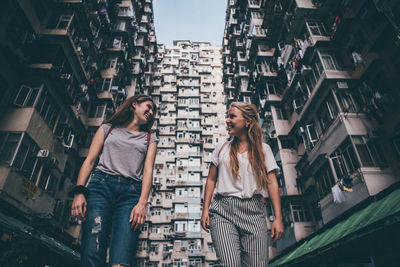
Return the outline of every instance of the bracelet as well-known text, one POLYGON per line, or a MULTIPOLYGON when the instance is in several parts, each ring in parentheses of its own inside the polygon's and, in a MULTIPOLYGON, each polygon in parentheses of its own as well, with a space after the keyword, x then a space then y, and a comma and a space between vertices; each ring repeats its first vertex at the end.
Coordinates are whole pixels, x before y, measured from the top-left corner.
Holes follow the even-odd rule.
POLYGON ((84 194, 85 197, 87 197, 87 196, 89 192, 89 191, 85 186, 81 185, 77 185, 75 186, 74 186, 70 192, 71 197, 72 196, 75 196, 77 194, 84 194))

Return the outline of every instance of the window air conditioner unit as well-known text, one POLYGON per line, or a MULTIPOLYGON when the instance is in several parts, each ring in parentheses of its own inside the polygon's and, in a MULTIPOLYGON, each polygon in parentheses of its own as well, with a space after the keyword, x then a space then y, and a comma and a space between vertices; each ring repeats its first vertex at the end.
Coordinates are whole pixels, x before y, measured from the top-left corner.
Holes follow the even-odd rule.
POLYGON ((74 134, 69 134, 68 138, 66 142, 63 141, 62 144, 64 147, 68 149, 72 147, 74 140, 74 134))
POLYGON ((40 158, 48 158, 50 157, 50 153, 49 150, 39 150, 37 154, 37 157, 40 158))
POLYGON ((349 87, 347 82, 337 82, 337 85, 338 89, 348 89, 349 87))

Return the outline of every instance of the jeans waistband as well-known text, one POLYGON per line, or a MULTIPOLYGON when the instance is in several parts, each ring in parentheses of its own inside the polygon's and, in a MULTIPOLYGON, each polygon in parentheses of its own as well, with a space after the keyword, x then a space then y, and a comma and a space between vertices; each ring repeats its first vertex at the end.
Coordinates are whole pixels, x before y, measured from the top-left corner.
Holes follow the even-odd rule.
POLYGON ((112 182, 117 182, 133 184, 140 184, 143 182, 134 179, 125 177, 120 175, 116 175, 108 174, 102 171, 98 170, 97 169, 94 173, 94 175, 99 175, 105 179, 106 180, 112 182))

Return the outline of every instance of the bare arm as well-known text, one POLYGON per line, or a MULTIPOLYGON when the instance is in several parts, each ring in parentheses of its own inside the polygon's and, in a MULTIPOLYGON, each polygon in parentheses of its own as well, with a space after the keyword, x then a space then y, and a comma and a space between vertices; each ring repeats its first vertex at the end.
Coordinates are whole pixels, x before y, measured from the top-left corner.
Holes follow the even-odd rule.
POLYGON ((99 127, 99 128, 94 136, 87 156, 84 162, 83 163, 79 173, 77 181, 77 185, 85 185, 88 177, 93 168, 96 161, 102 149, 104 142, 104 138, 105 136, 102 127, 99 127))
MULTIPOLYGON (((102 128, 103 127, 99 127, 93 139, 87 156, 80 169, 76 185, 80 185, 84 186, 86 183, 88 177, 93 168, 97 158, 101 152, 104 142, 104 132, 102 128)), ((84 194, 76 194, 73 201, 71 211, 71 216, 77 216, 83 220, 86 212, 86 200, 84 194)))
POLYGON ((210 223, 209 214, 209 208, 212 197, 214 192, 217 179, 217 168, 215 165, 211 164, 208 175, 205 188, 204 199, 202 214, 201 220, 203 229, 208 232, 208 228, 210 223))
POLYGON ((275 216, 275 220, 272 225, 271 234, 272 237, 274 242, 275 242, 282 237, 284 232, 283 227, 282 218, 281 205, 281 201, 279 193, 279 188, 275 173, 271 171, 268 175, 269 182, 268 187, 269 196, 271 200, 275 216))
POLYGON ((142 189, 138 204, 132 209, 130 219, 131 225, 136 229, 141 225, 145 223, 146 215, 146 207, 152 184, 153 175, 153 171, 156 154, 157 147, 157 143, 155 141, 149 145, 144 164, 143 176, 142 185, 142 189))

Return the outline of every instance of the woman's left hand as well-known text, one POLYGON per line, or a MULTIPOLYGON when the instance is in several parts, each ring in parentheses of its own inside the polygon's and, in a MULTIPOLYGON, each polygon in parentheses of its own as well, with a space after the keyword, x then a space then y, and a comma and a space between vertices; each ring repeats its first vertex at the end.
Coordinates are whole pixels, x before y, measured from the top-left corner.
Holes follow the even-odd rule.
POLYGON ((276 220, 272 223, 271 232, 271 237, 274 243, 283 237, 284 233, 284 229, 282 221, 282 219, 274 219, 276 220))
POLYGON ((146 204, 139 203, 132 209, 129 222, 131 223, 131 228, 134 228, 135 231, 142 225, 145 223, 146 215, 146 204))

